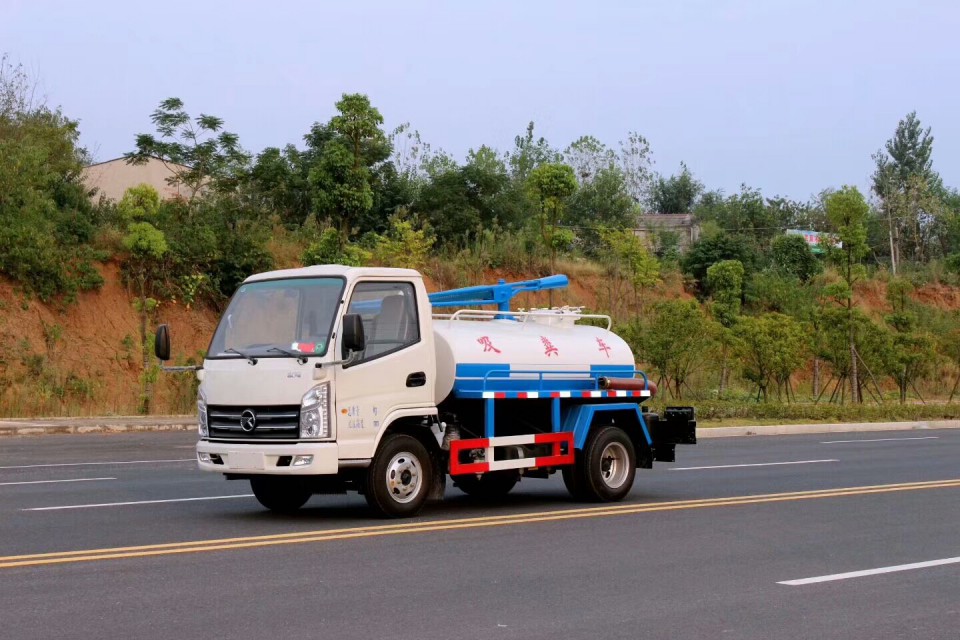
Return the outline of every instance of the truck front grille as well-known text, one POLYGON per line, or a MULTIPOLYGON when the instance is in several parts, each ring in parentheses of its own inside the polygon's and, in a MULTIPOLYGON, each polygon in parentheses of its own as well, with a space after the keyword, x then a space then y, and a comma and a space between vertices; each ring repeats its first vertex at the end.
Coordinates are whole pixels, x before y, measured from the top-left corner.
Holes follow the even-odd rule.
POLYGON ((210 405, 208 409, 209 438, 234 440, 295 439, 299 437, 299 421, 300 409, 299 405, 278 406, 216 406, 210 405))

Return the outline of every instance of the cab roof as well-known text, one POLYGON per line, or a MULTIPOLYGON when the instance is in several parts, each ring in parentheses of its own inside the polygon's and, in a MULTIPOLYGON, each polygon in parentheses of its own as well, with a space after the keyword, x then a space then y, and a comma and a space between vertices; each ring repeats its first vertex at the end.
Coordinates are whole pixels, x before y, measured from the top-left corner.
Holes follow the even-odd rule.
POLYGON ((247 278, 244 282, 250 282, 286 278, 318 277, 327 276, 344 277, 349 281, 365 277, 386 278, 423 278, 418 271, 411 269, 375 267, 353 267, 342 265, 312 265, 300 268, 277 270, 255 274, 247 278))

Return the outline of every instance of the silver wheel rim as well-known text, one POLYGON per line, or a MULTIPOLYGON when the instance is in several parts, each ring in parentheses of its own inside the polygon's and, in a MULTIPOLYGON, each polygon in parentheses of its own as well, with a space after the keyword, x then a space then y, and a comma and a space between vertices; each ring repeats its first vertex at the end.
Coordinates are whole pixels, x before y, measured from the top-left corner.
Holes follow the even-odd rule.
POLYGON ((409 503, 419 495, 423 477, 422 468, 419 460, 409 452, 400 452, 394 456, 387 465, 386 474, 386 481, 388 490, 393 500, 402 504, 409 503))
POLYGON ((600 459, 601 471, 601 477, 605 485, 611 489, 617 489, 623 486, 627 479, 629 474, 629 455, 624 445, 618 442, 610 442, 603 450, 600 459))

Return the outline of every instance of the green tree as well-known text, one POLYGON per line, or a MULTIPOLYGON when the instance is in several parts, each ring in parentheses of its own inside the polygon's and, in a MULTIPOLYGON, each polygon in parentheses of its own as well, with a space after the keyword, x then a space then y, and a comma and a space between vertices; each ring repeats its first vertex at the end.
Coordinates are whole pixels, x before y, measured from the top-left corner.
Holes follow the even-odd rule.
POLYGON ((954 396, 960 386, 960 328, 955 328, 937 335, 937 351, 948 359, 958 371, 947 403, 952 402, 954 396))
POLYGON ((225 303, 244 279, 253 273, 262 272, 273 267, 273 258, 267 247, 271 232, 269 221, 263 219, 261 212, 242 199, 228 195, 209 194, 190 203, 176 201, 166 201, 162 203, 155 226, 163 232, 170 248, 165 264, 167 278, 157 284, 158 295, 174 297, 191 294, 185 288, 192 288, 198 276, 203 276, 203 294, 210 294, 209 302, 219 305, 225 303))
POLYGON ((893 137, 886 142, 885 148, 874 154, 875 170, 872 177, 872 190, 881 200, 881 212, 887 220, 892 272, 896 275, 901 253, 905 244, 918 260, 922 260, 926 251, 927 240, 924 233, 930 225, 931 206, 936 207, 937 201, 933 194, 942 190, 942 182, 932 165, 933 138, 930 127, 923 129, 915 110, 899 121, 893 137))
POLYGON ((911 294, 914 290, 912 283, 904 277, 894 277, 888 282, 886 295, 887 301, 893 312, 885 318, 886 322, 897 331, 906 333, 915 329, 917 324, 917 317, 911 308, 911 294))
POLYGON ((734 329, 739 339, 738 346, 739 354, 744 366, 744 377, 755 384, 757 388, 757 400, 768 400, 768 387, 775 383, 779 398, 786 394, 788 401, 791 396, 790 378, 804 364, 807 348, 807 338, 801 324, 788 316, 774 313, 755 317, 744 316, 734 329))
POLYGON ((597 139, 592 136, 581 136, 564 150, 562 157, 563 161, 572 167, 581 186, 588 184, 594 180, 600 171, 607 170, 616 167, 616 154, 597 139))
POLYGON ((625 140, 620 141, 619 168, 624 177, 626 190, 636 205, 650 201, 653 180, 651 152, 649 143, 645 137, 635 131, 630 131, 625 140))
POLYGON ((906 332, 896 331, 892 337, 890 350, 885 369, 888 374, 898 386, 900 404, 905 404, 910 386, 916 388, 916 380, 926 375, 931 371, 936 360, 935 342, 931 336, 923 332, 915 331, 906 332))
POLYGON ((784 224, 775 216, 785 214, 784 205, 779 202, 774 206, 769 206, 759 190, 741 184, 740 192, 725 198, 719 191, 702 196, 694 211, 702 223, 712 222, 729 234, 742 238, 756 249, 767 249, 769 242, 784 224))
POLYGON ((945 187, 939 192, 943 214, 939 222, 938 237, 941 244, 941 249, 944 256, 952 256, 955 263, 957 259, 956 255, 960 252, 960 189, 945 187))
POLYGON ((512 200, 507 190, 509 179, 503 160, 489 147, 483 146, 469 152, 466 164, 447 169, 436 175, 422 186, 413 209, 422 215, 434 231, 442 244, 462 249, 477 238, 480 231, 497 225, 510 226, 519 218, 517 203, 512 200))
POLYGON ((802 282, 806 283, 821 270, 821 265, 802 236, 796 235, 783 235, 775 237, 771 250, 771 260, 775 269, 782 274, 795 277, 802 282))
POLYGON ((651 365, 658 374, 658 385, 665 381, 670 395, 681 400, 683 388, 692 375, 702 367, 709 354, 709 324, 699 304, 691 300, 671 300, 658 303, 654 306, 652 316, 643 331, 635 338, 637 350, 643 354, 643 360, 651 365))
POLYGON ((365 266, 372 258, 372 253, 353 243, 342 244, 339 233, 334 228, 327 228, 320 233, 316 241, 310 243, 301 256, 301 262, 305 265, 316 265, 339 264, 349 266, 365 266))
POLYGON ((712 300, 711 307, 715 318, 725 327, 732 327, 739 317, 743 290, 744 269, 742 263, 736 260, 725 260, 708 267, 706 274, 706 288, 712 300))
POLYGON ((814 291, 810 285, 802 283, 796 276, 786 275, 775 269, 765 269, 752 275, 745 285, 744 300, 748 307, 754 312, 776 312, 786 314, 801 320, 809 320, 814 306, 814 291))
MULTIPOLYGON (((137 296, 135 305, 139 318, 139 328, 142 362, 140 412, 146 414, 150 413, 152 402, 154 375, 149 353, 148 333, 150 317, 159 304, 152 293, 157 280, 162 277, 163 260, 169 248, 164 234, 149 222, 136 221, 130 223, 122 243, 127 253, 123 268, 134 284, 137 296)), ((124 197, 129 202, 135 201, 135 195, 128 190, 124 197)))
MULTIPOLYGON (((845 307, 825 305, 816 311, 814 341, 815 355, 831 365, 833 376, 823 388, 822 393, 829 389, 831 380, 836 382, 829 400, 844 402, 847 395, 846 390, 851 390, 852 402, 862 398, 864 389, 871 393, 880 391, 874 372, 881 373, 889 356, 890 344, 890 332, 873 321, 858 309, 854 308, 851 315, 845 307), (850 385, 854 363, 858 372, 856 393, 852 392, 850 385), (856 334, 856 352, 850 350, 850 333, 856 334)), ((873 398, 880 403, 881 397, 875 393, 873 398)))
POLYGON ((666 178, 660 176, 655 182, 652 189, 650 206, 653 213, 672 214, 691 213, 697 199, 703 191, 703 184, 696 180, 685 164, 681 162, 679 174, 666 178))
POLYGON ((563 218, 568 199, 577 191, 577 182, 573 170, 569 165, 558 163, 546 163, 540 165, 531 171, 527 182, 530 195, 538 204, 538 221, 542 240, 549 253, 551 273, 555 271, 558 246, 557 240, 561 238, 557 232, 559 224, 563 218))
POLYGON ((869 250, 866 231, 866 221, 869 214, 869 207, 862 195, 855 187, 846 186, 828 196, 825 203, 828 220, 840 244, 840 248, 831 249, 831 258, 838 267, 843 279, 843 286, 834 289, 834 296, 847 310, 851 364, 850 373, 851 397, 854 402, 862 402, 858 372, 857 360, 856 327, 853 321, 854 300, 853 293, 854 284, 863 277, 863 270, 860 262, 869 250))
POLYGON ((373 251, 373 258, 379 263, 386 267, 420 269, 427 262, 428 256, 435 240, 427 229, 416 227, 413 221, 406 218, 406 212, 402 211, 392 217, 389 231, 385 235, 377 237, 373 251))
POLYGON ((728 369, 728 353, 734 341, 731 330, 736 324, 739 317, 743 292, 744 269, 741 262, 734 260, 726 260, 717 263, 708 268, 706 274, 706 286, 711 298, 710 308, 714 317, 720 325, 719 333, 721 366, 719 392, 723 393, 726 384, 728 369))
POLYGON ((889 353, 885 363, 885 370, 898 386, 900 403, 905 404, 910 386, 916 388, 916 380, 927 374, 936 358, 935 343, 932 337, 927 333, 918 329, 918 316, 912 309, 911 295, 914 286, 905 278, 893 278, 888 282, 887 299, 893 312, 884 318, 894 332, 891 340, 889 353))
POLYGON ((611 315, 617 318, 621 317, 621 307, 628 299, 623 285, 628 284, 632 287, 634 305, 639 314, 643 314, 643 301, 644 291, 657 285, 660 281, 660 266, 658 261, 647 249, 642 240, 631 230, 617 230, 601 228, 599 232, 602 244, 601 254, 607 275, 606 281, 609 295, 608 305, 611 315))
POLYGON ((191 202, 206 189, 211 187, 217 191, 227 192, 235 189, 249 166, 250 156, 240 147, 238 135, 223 130, 223 118, 202 113, 194 119, 188 114, 181 99, 172 97, 163 100, 150 117, 158 135, 143 133, 136 136, 135 143, 136 149, 123 155, 130 164, 144 164, 151 159, 159 159, 172 172, 168 182, 172 185, 180 184, 186 187, 187 201, 191 202))
POLYGON ((629 192, 624 174, 616 166, 598 168, 588 182, 583 182, 576 192, 570 199, 566 215, 566 223, 577 228, 577 233, 587 254, 596 256, 602 245, 599 235, 599 227, 634 229, 639 211, 629 192))
POLYGON ((789 229, 812 230, 826 228, 826 220, 824 210, 816 201, 808 202, 799 202, 780 196, 766 199, 766 216, 775 228, 773 232, 780 229, 789 229))
POLYGON ((937 185, 940 181, 939 175, 933 170, 932 155, 934 139, 930 127, 924 129, 914 110, 900 120, 893 137, 886 142, 884 149, 875 154, 876 171, 873 176, 873 185, 880 195, 885 187, 885 174, 891 173, 897 187, 903 188, 912 176, 920 176, 931 185, 937 185))
POLYGON ((695 281, 700 291, 705 293, 705 281, 709 267, 723 260, 736 260, 743 265, 745 278, 749 276, 755 270, 755 266, 759 259, 754 249, 743 238, 721 233, 711 237, 702 238, 693 244, 690 249, 682 258, 681 265, 685 273, 689 274, 695 281))
POLYGON ((429 179, 428 165, 434 155, 430 144, 423 141, 419 131, 412 129, 409 122, 400 125, 393 130, 389 137, 389 143, 392 148, 390 162, 394 167, 399 178, 409 185, 409 191, 415 200, 419 195, 419 190, 429 179))
POLYGON ((768 397, 768 387, 773 374, 773 359, 778 348, 770 331, 769 324, 764 317, 746 317, 738 324, 736 333, 739 340, 738 354, 743 365, 743 377, 753 383, 757 389, 757 402, 762 398, 765 402, 768 397))
POLYGON ((95 215, 81 177, 83 167, 89 161, 86 152, 80 145, 78 125, 57 110, 33 100, 33 86, 21 67, 11 65, 5 56, 0 59, 0 273, 7 275, 26 291, 46 300, 62 294, 71 299, 78 290, 99 288, 103 281, 93 265, 95 254, 90 245, 95 234, 95 215))
POLYGON ((507 155, 507 159, 513 179, 519 184, 525 184, 533 171, 543 164, 553 164, 561 162, 561 156, 547 141, 544 137, 535 138, 534 129, 534 122, 529 122, 524 134, 515 137, 514 149, 507 155))
POLYGON ((484 190, 478 185, 472 190, 461 167, 457 167, 438 174, 422 186, 417 200, 414 205, 414 210, 423 215, 435 230, 442 244, 460 248, 466 246, 483 225, 484 213, 481 208, 486 199, 484 190))
POLYGON ((161 198, 156 189, 146 183, 127 189, 117 206, 118 215, 123 222, 128 224, 134 222, 156 222, 161 206, 161 198))
POLYGON ((268 147, 258 154, 249 173, 247 185, 254 206, 264 211, 276 214, 282 222, 292 226, 302 225, 312 210, 312 200, 309 182, 309 167, 305 160, 305 154, 292 145, 287 145, 283 148, 268 147))
POLYGON ((343 244, 357 231, 364 216, 373 209, 375 201, 374 188, 374 167, 388 158, 391 152, 390 141, 381 128, 383 117, 366 96, 361 94, 346 94, 336 103, 337 113, 327 125, 315 125, 308 137, 308 145, 312 146, 317 159, 309 173, 309 180, 313 188, 313 200, 317 215, 335 219, 343 244))

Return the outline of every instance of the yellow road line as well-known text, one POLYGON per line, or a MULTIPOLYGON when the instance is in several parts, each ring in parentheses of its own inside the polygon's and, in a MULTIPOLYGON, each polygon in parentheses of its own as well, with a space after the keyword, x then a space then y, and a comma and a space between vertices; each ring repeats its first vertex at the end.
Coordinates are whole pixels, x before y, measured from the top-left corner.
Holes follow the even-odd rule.
POLYGON ((0 569, 126 558, 133 558, 332 541, 405 534, 422 533, 579 519, 654 512, 793 501, 960 487, 960 479, 950 480, 866 486, 820 490, 653 503, 608 505, 603 506, 484 517, 400 523, 396 524, 205 540, 136 546, 33 554, 0 557, 0 569))

